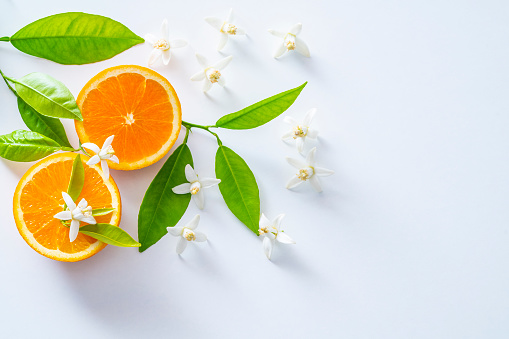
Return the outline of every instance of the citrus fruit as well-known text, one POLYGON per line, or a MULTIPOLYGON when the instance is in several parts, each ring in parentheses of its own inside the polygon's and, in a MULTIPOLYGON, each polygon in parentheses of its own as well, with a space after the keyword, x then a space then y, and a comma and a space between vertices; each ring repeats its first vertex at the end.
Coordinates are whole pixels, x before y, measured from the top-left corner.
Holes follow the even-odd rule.
POLYGON ((108 165, 112 168, 122 170, 130 170, 142 168, 150 165, 161 159, 171 148, 177 139, 181 126, 181 106, 176 93, 169 81, 156 72, 144 67, 133 65, 125 65, 109 68, 97 74, 86 84, 78 95, 77 102, 83 117, 83 121, 75 121, 76 130, 81 143, 90 142, 100 147, 109 135, 115 135, 112 146, 119 160, 118 164, 108 160, 108 165))
MULTIPOLYGON (((62 211, 65 204, 61 193, 67 191, 74 159, 77 155, 73 153, 57 153, 43 159, 30 168, 21 179, 16 188, 14 196, 13 207, 14 216, 17 227, 24 240, 37 252, 49 258, 61 261, 77 261, 85 259, 95 254, 107 245, 80 232, 72 244, 69 240, 69 229, 53 216, 62 211)), ((111 214, 94 217, 98 223, 109 223, 118 227, 121 215, 121 201, 118 189, 112 178, 105 178, 99 165, 89 166, 84 163, 89 160, 87 156, 81 155, 85 175, 84 186, 77 202, 84 198, 93 209, 104 208, 116 208, 111 214)), ((81 222, 81 226, 86 224, 81 222)))

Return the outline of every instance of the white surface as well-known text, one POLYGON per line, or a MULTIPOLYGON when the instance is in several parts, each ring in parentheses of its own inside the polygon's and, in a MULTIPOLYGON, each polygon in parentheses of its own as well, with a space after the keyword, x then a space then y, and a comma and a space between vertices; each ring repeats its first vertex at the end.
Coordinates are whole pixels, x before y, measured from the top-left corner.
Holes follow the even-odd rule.
MULTIPOLYGON (((1 35, 11 35, 24 25, 39 18, 64 11, 83 11, 109 16, 129 26, 136 34, 157 33, 163 17, 170 19, 171 38, 185 38, 192 46, 176 51, 168 68, 159 64, 154 68, 170 80, 180 96, 185 120, 205 124, 263 98, 310 81, 296 102, 286 114, 301 118, 311 106, 319 109, 315 122, 320 131, 317 158, 321 166, 334 169, 337 174, 323 179, 324 194, 316 194, 307 186, 292 192, 283 187, 294 171, 283 158, 297 155, 296 150, 279 140, 286 127, 282 116, 255 131, 219 131, 224 143, 244 157, 259 181, 263 212, 272 217, 285 212, 284 226, 298 245, 277 247, 271 263, 262 254, 261 242, 228 211, 217 188, 207 190, 200 228, 209 235, 209 244, 191 244, 181 257, 175 254, 176 237, 167 236, 144 253, 110 246, 85 262, 70 264, 48 260, 30 249, 17 232, 11 211, 14 186, 30 165, 1 160, 0 260, 2 337, 81 338, 340 338, 506 338, 509 330, 509 243, 508 222, 509 169, 508 64, 508 3, 504 1, 266 1, 235 2, 236 23, 250 34, 231 41, 221 54, 215 51, 218 34, 202 20, 206 16, 225 17, 232 3, 221 1, 90 1, 73 4, 69 1, 2 1, 1 35), (193 56, 197 50, 213 61, 231 54, 235 59, 225 71, 228 89, 214 88, 207 97, 200 92, 201 85, 188 80, 200 68, 193 56), (265 31, 269 28, 284 30, 300 20, 303 24, 302 38, 310 45, 311 59, 292 54, 275 61, 271 56, 278 41, 265 31)), ((85 66, 64 66, 25 55, 5 43, 0 43, 0 68, 14 78, 35 71, 45 72, 64 82, 76 96, 87 80, 104 68, 121 64, 145 64, 151 48, 139 45, 107 61, 85 66)), ((162 161, 146 169, 130 172, 112 171, 123 198, 122 227, 135 236, 137 232, 137 213, 145 190, 161 166, 162 161)), ((212 177, 215 141, 199 130, 189 140, 198 172, 212 177)), ((24 127, 11 92, 0 84, 1 134, 24 127)), ((73 143, 78 142, 71 122, 64 124, 73 143)), ((187 223, 198 210, 192 204, 182 221, 187 223)))

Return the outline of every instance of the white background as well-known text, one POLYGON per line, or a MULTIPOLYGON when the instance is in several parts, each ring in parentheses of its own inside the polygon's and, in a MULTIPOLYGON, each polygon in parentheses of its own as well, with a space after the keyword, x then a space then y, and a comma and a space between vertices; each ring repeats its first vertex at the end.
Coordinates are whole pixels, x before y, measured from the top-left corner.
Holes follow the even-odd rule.
MULTIPOLYGON (((67 11, 82 11, 113 17, 142 37, 147 33, 159 34, 160 21, 168 17, 172 38, 185 38, 191 45, 175 51, 169 67, 159 63, 153 68, 171 80, 181 100, 184 120, 206 124, 261 99, 309 81, 298 100, 285 114, 264 126, 250 131, 219 130, 223 142, 244 157, 256 176, 261 190, 262 211, 271 218, 286 212, 283 226, 298 244, 277 246, 271 263, 262 254, 261 241, 229 212, 216 187, 206 191, 206 205, 199 228, 209 235, 209 243, 191 244, 180 258, 175 252, 176 238, 167 236, 146 252, 109 246, 92 258, 73 264, 51 261, 32 250, 18 234, 12 215, 12 196, 18 180, 31 164, 0 161, 0 272, 0 313, 2 337, 19 338, 164 338, 506 338, 509 330, 509 211, 509 119, 508 115, 509 5, 506 1, 273 1, 263 0, 238 2, 212 1, 90 1, 82 2, 1 0, 0 36, 11 35, 25 25, 41 17, 67 11), (283 187, 294 171, 283 158, 299 156, 294 147, 279 140, 287 128, 282 117, 287 114, 301 119, 310 107, 319 108, 314 125, 319 129, 317 160, 322 167, 334 169, 336 174, 322 179, 324 193, 316 194, 307 184, 292 192, 283 187), (198 51, 214 61, 232 54, 234 59, 224 73, 228 88, 214 88, 205 96, 199 84, 188 80, 200 68, 193 55, 198 51), (309 43, 311 59, 293 53, 277 60, 271 57, 279 41, 267 29, 285 30, 297 22, 303 22, 302 39, 309 43), (233 5, 236 15, 235 23, 247 30, 249 36, 232 38, 221 54, 214 50, 219 34, 204 22, 204 16, 224 17, 233 5)), ((13 78, 35 71, 47 73, 64 82, 76 96, 88 79, 107 67, 123 64, 145 65, 151 47, 141 44, 107 61, 83 66, 64 66, 22 54, 7 43, 0 43, 0 69, 13 78)), ((136 237, 138 209, 145 191, 164 161, 147 168, 130 172, 112 171, 123 197, 122 227, 136 237)), ((188 141, 200 175, 214 176, 215 139, 197 130, 188 141)), ((1 134, 24 127, 13 95, 0 83, 1 134)), ((78 144, 72 122, 64 122, 72 143, 78 144)), ((188 222, 199 210, 192 204, 181 221, 188 222)))

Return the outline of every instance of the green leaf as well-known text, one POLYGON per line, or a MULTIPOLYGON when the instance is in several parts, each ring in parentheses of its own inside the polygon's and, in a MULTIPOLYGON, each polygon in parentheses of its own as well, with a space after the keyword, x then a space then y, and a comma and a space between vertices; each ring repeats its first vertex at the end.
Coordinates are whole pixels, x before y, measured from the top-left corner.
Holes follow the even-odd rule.
POLYGON ((193 167, 193 161, 191 153, 188 146, 184 143, 177 148, 165 163, 150 185, 145 195, 139 211, 138 220, 138 238, 141 243, 140 252, 142 252, 154 244, 167 233, 167 227, 171 226, 175 226, 182 217, 188 206, 191 198, 191 194, 177 194, 173 193, 172 188, 183 183, 187 182, 185 175, 185 167, 188 163, 193 167))
POLYGON ((93 209, 92 212, 92 216, 99 216, 106 215, 113 212, 116 209, 112 208, 103 208, 101 209, 93 209))
POLYGON ((62 124, 59 119, 45 116, 38 113, 18 96, 18 108, 22 118, 25 123, 30 130, 37 132, 55 141, 61 145, 67 147, 72 147, 68 140, 65 130, 62 124))
POLYGON ((298 87, 272 96, 234 113, 229 114, 222 117, 216 122, 216 126, 218 127, 230 129, 251 129, 262 125, 270 121, 278 116, 288 109, 291 106, 307 83, 306 81, 305 83, 298 87))
POLYGON ((60 146, 58 143, 36 132, 22 130, 18 130, 6 135, 0 135, 0 157, 13 161, 26 162, 38 160, 59 150, 73 150, 68 148, 60 146))
POLYGON ((36 21, 24 27, 13 35, 10 39, 13 46, 23 52, 38 57, 47 59, 62 64, 87 64, 108 59, 133 46, 144 42, 144 40, 122 24, 107 17, 77 12, 70 12, 49 16, 36 21))
POLYGON ((39 113, 46 116, 57 118, 68 118, 78 120, 82 120, 82 116, 74 97, 67 87, 63 83, 44 73, 31 73, 19 79, 8 79, 15 83, 16 92, 25 102, 39 113))
POLYGON ((80 195, 84 185, 84 167, 79 153, 75 158, 73 163, 71 175, 68 187, 67 192, 71 197, 73 201, 76 201, 80 195))
POLYGON ((219 146, 216 154, 215 165, 216 177, 221 180, 219 187, 221 193, 228 207, 234 215, 250 229, 258 235, 260 212, 260 205, 259 190, 254 175, 244 160, 232 150, 225 146, 219 146))
POLYGON ((80 227, 79 232, 94 238, 105 243, 116 246, 123 247, 138 247, 142 245, 135 240, 126 232, 120 228, 116 226, 110 224, 102 223, 97 224, 90 224, 80 227))

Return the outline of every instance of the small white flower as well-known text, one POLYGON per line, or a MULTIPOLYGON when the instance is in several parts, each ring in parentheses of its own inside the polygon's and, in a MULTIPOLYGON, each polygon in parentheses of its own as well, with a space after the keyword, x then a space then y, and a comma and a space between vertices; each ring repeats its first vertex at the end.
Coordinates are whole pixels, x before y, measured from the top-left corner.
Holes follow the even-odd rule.
POLYGON ((199 81, 203 80, 203 91, 206 92, 212 87, 212 84, 217 83, 224 88, 225 84, 225 80, 220 71, 224 69, 230 62, 234 56, 229 56, 219 61, 215 64, 210 66, 206 58, 201 55, 197 53, 196 56, 198 63, 202 66, 203 70, 193 75, 191 78, 192 81, 199 81))
POLYGON ((174 236, 179 237, 179 240, 176 249, 177 254, 180 254, 186 249, 188 242, 193 241, 199 242, 203 242, 207 240, 207 236, 201 232, 195 231, 198 226, 200 219, 200 215, 196 215, 186 226, 182 227, 167 227, 168 233, 174 236))
POLYGON ((101 162, 101 167, 106 177, 109 178, 109 168, 106 160, 112 161, 118 164, 119 160, 115 153, 115 152, 111 144, 114 138, 114 135, 107 137, 101 149, 97 145, 93 143, 86 143, 82 144, 82 147, 87 148, 96 153, 86 164, 91 166, 101 162))
POLYGON ((306 114, 301 124, 293 118, 288 116, 284 118, 284 121, 292 126, 291 130, 283 135, 282 138, 285 141, 293 139, 292 138, 296 140, 296 145, 299 152, 302 153, 305 142, 307 138, 315 139, 318 135, 318 131, 310 128, 310 125, 314 116, 316 113, 316 108, 311 108, 306 114))
POLYGON ((283 214, 278 215, 272 222, 266 218, 262 212, 259 223, 259 235, 263 237, 263 249, 266 256, 270 260, 275 241, 285 244, 295 244, 296 242, 289 236, 285 233, 280 228, 281 221, 285 215, 283 214))
POLYGON ((231 8, 228 16, 225 21, 215 17, 205 17, 205 21, 215 28, 220 32, 220 40, 216 50, 220 50, 224 47, 228 40, 229 35, 244 35, 246 34, 244 30, 232 24, 233 18, 233 10, 231 8))
POLYGON ((317 192, 321 192, 322 190, 320 182, 317 176, 328 176, 334 174, 334 171, 327 169, 315 166, 315 157, 316 147, 313 147, 306 157, 306 162, 299 160, 287 157, 287 161, 293 166, 299 170, 295 176, 291 178, 287 184, 286 188, 289 189, 293 188, 299 185, 303 182, 309 180, 312 186, 317 192))
POLYGON ((203 188, 207 188, 220 184, 221 180, 214 178, 204 178, 200 179, 192 167, 188 163, 185 168, 185 175, 188 182, 177 186, 172 188, 172 191, 176 194, 191 194, 194 201, 199 209, 203 209, 204 205, 204 196, 202 190, 203 188))
POLYGON ((291 28, 287 33, 270 29, 268 31, 273 35, 280 38, 283 38, 283 41, 274 54, 274 58, 277 58, 283 55, 285 52, 295 50, 306 57, 310 57, 309 49, 305 42, 297 36, 300 32, 302 28, 302 24, 298 23, 291 28))
POLYGON ((145 37, 145 41, 153 47, 153 49, 149 56, 148 63, 149 66, 153 65, 155 61, 161 57, 164 65, 168 65, 171 57, 171 49, 183 47, 187 45, 186 41, 180 39, 169 41, 169 34, 168 23, 167 19, 164 19, 161 26, 161 39, 151 34, 147 34, 145 37))
POLYGON ((58 213, 53 217, 64 221, 71 220, 69 235, 70 242, 74 241, 78 235, 80 222, 85 222, 89 224, 96 224, 96 220, 92 215, 92 208, 88 204, 85 199, 82 199, 77 206, 68 193, 62 192, 63 198, 67 206, 67 210, 58 213))

